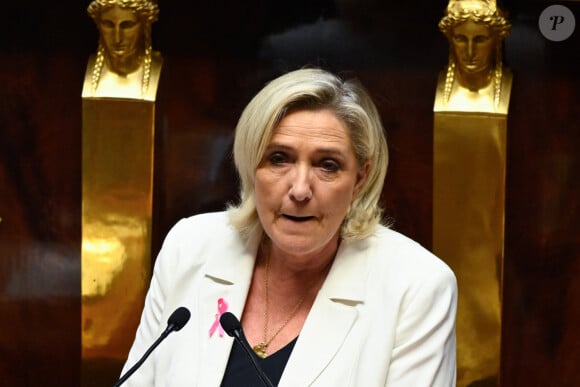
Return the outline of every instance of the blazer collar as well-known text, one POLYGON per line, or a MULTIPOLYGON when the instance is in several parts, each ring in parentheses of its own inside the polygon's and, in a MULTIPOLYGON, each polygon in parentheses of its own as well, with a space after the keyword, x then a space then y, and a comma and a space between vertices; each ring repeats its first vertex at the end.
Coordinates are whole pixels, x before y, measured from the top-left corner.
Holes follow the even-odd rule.
POLYGON ((366 255, 367 242, 358 242, 342 243, 329 273, 317 296, 279 383, 279 387, 302 386, 310 386, 330 362, 339 350, 358 317, 358 311, 357 306, 364 303, 366 290, 366 280, 368 272, 367 253, 366 255))
MULTIPOLYGON (((305 323, 278 386, 310 386, 326 367, 342 345, 358 316, 357 305, 364 303, 368 266, 366 257, 367 242, 358 242, 342 243, 327 277, 317 296, 305 323)), ((209 328, 214 320, 217 312, 217 299, 222 298, 228 302, 228 310, 240 319, 244 308, 253 272, 254 264, 260 237, 255 237, 245 244, 238 240, 231 244, 223 247, 223 256, 213 258, 208 261, 203 285, 200 292, 199 307, 199 326, 209 328)), ((217 330, 210 339, 208 331, 202 330, 200 340, 201 359, 204 359, 198 385, 203 386, 215 385, 220 382, 228 360, 233 340, 228 337, 219 337, 217 330)))

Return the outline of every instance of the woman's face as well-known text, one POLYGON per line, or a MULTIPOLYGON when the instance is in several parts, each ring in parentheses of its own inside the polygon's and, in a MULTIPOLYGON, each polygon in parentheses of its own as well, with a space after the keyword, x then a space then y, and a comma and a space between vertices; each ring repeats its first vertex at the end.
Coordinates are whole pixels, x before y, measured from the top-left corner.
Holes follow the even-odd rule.
POLYGON ((114 72, 125 73, 136 70, 135 66, 139 56, 142 45, 143 33, 143 27, 134 11, 116 6, 114 6, 105 10, 101 13, 98 25, 104 47, 111 66, 114 72))
POLYGON ((487 25, 471 21, 467 21, 453 28, 452 35, 452 41, 453 51, 459 67, 460 71, 469 74, 476 74, 488 71, 492 68, 495 43, 495 39, 487 25))
POLYGON ((279 249, 285 253, 305 258, 328 251, 332 253, 337 245, 341 226, 350 204, 357 194, 366 177, 369 162, 360 169, 347 130, 341 121, 330 110, 321 110, 315 111, 305 110, 293 112, 284 117, 276 128, 270 143, 255 173, 256 207, 262 226, 272 242, 272 249, 279 249))

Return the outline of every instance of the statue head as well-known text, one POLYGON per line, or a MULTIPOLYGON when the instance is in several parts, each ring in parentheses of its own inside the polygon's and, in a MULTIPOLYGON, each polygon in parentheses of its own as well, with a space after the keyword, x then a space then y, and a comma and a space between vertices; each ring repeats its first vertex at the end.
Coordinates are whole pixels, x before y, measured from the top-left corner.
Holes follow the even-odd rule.
POLYGON ((502 59, 501 52, 503 39, 507 36, 511 27, 502 10, 496 6, 496 0, 450 0, 445 15, 439 23, 439 28, 446 36, 450 44, 448 72, 448 78, 451 77, 451 84, 455 75, 460 85, 471 90, 477 90, 488 85, 492 81, 501 82, 501 75, 502 59))
POLYGON ((125 75, 135 71, 142 66, 150 66, 152 49, 151 44, 151 26, 158 18, 159 10, 156 0, 92 0, 87 9, 88 14, 94 21, 99 31, 99 45, 95 65, 93 81, 93 87, 96 88, 102 67, 106 65, 109 70, 120 75, 125 75))

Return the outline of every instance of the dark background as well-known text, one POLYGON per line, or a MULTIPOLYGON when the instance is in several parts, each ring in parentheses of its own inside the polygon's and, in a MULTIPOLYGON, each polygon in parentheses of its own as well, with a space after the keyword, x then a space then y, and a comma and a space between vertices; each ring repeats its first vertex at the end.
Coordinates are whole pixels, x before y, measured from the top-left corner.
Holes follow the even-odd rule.
MULTIPOLYGON (((385 212, 395 220, 394 227, 430 248, 431 238, 433 104, 437 74, 447 63, 448 43, 436 27, 448 2, 437 0, 413 1, 368 0, 222 1, 201 2, 160 0, 160 20, 153 26, 154 46, 165 58, 158 97, 157 110, 153 254, 157 252, 164 234, 179 218, 203 211, 222 209, 225 202, 236 198, 236 177, 228 154, 237 118, 246 103, 268 80, 286 71, 309 64, 361 78, 375 99, 387 129, 391 160, 384 193, 385 212)), ((85 9, 90 1, 64 0, 49 2, 4 2, 0 31, 0 311, 0 386, 77 386, 80 380, 81 106, 81 93, 87 58, 96 51, 98 34, 85 9)), ((513 28, 505 43, 504 62, 515 72, 508 124, 508 147, 502 349, 502 386, 580 386, 580 281, 578 200, 580 196, 580 2, 563 2, 576 16, 577 30, 566 42, 549 42, 538 31, 538 16, 553 1, 505 0, 513 28)))

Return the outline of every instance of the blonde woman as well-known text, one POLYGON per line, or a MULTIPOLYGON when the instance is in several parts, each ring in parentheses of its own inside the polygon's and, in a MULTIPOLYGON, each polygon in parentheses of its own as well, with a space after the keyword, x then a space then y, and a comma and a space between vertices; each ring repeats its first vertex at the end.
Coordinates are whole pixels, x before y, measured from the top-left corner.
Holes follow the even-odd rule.
POLYGON ((303 386, 384 386, 395 387, 424 386, 447 387, 455 385, 455 321, 457 290, 454 274, 443 262, 415 242, 381 224, 382 215, 379 201, 388 164, 387 145, 379 114, 365 89, 355 80, 344 80, 321 69, 302 69, 285 74, 266 85, 246 107, 237 125, 233 156, 241 179, 240 202, 223 212, 202 214, 181 220, 170 231, 159 254, 141 320, 125 370, 137 361, 165 327, 168 317, 180 305, 191 310, 191 321, 179 332, 169 337, 126 383, 132 386, 262 386, 261 382, 241 346, 219 329, 219 316, 228 311, 239 317, 254 357, 274 385, 290 387, 303 386))

